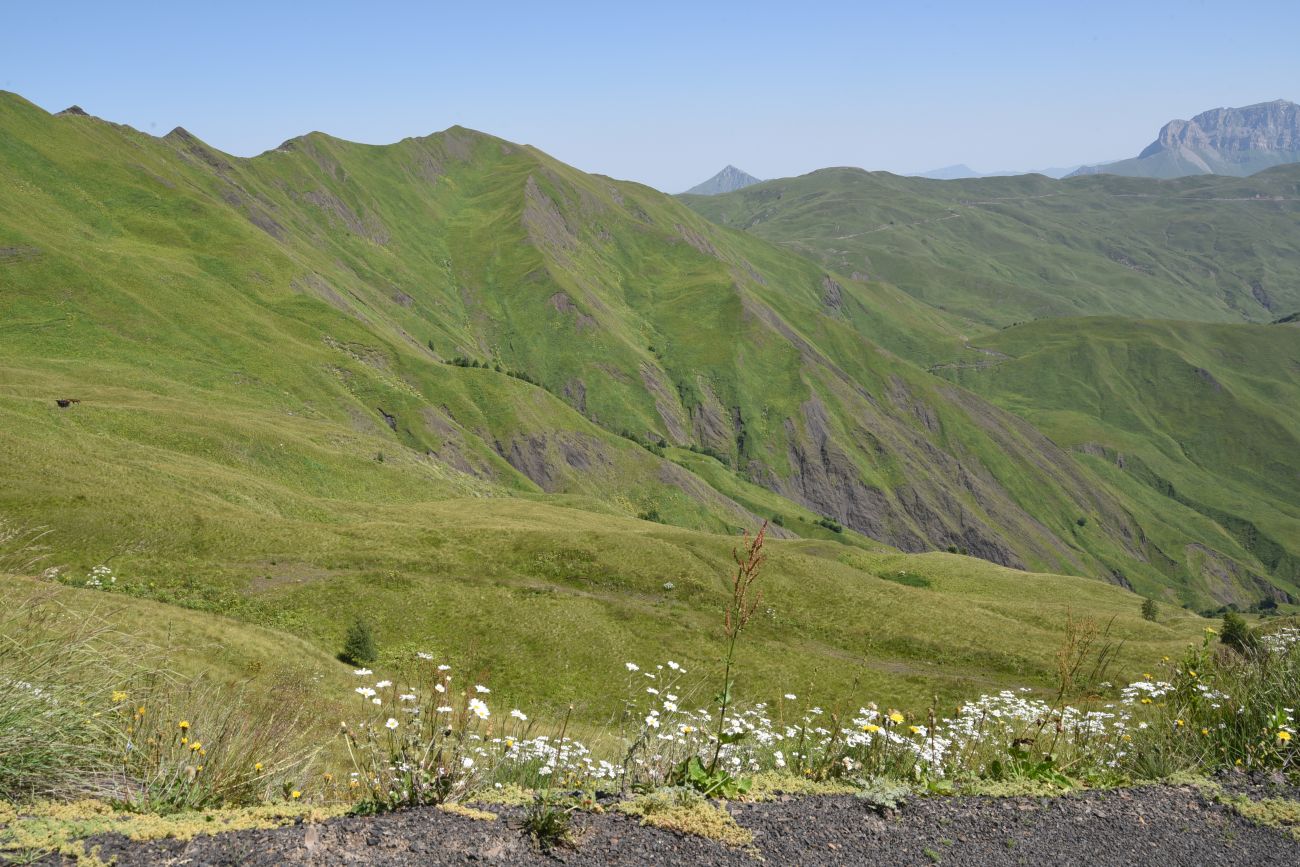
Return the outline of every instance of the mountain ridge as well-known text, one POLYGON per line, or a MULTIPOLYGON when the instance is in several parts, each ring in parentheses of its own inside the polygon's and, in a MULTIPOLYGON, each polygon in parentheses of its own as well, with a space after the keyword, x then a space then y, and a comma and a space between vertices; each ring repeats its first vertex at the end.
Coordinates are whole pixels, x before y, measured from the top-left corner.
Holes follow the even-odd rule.
MULTIPOLYGON (((145 391, 126 392, 113 370, 139 370, 134 381, 176 398, 168 424, 188 431, 213 402, 245 408, 210 428, 234 444, 240 423, 271 431, 281 407, 314 420, 321 442, 296 439, 286 456, 180 438, 167 450, 169 466, 203 466, 260 491, 246 468, 275 466, 262 521, 277 526, 307 509, 302 490, 343 503, 383 495, 396 509, 447 496, 537 497, 716 534, 778 514, 789 534, 916 551, 953 548, 1006 565, 1091 575, 1187 600, 1258 598, 1261 566, 1236 548, 1221 554, 1240 566, 1223 580, 1178 564, 1161 572, 1127 496, 1020 418, 924 368, 965 354, 971 321, 917 301, 890 284, 824 266, 743 232, 721 228, 650 188, 582 173, 531 148, 458 128, 385 146, 356 145, 320 133, 249 159, 225 155, 187 134, 163 139, 85 118, 51 116, 28 103, 0 100, 0 167, 10 218, 0 222, 0 248, 38 251, 7 258, 7 322, 68 322, 69 331, 19 330, 0 356, 24 385, 0 403, 13 453, 28 453, 48 433, 29 407, 50 391, 93 395, 61 423, 94 414, 128 454, 159 445, 139 440, 138 413, 151 404, 145 391)), ((138 503, 118 511, 120 528, 153 537, 163 492, 107 454, 105 467, 139 491, 138 503)), ((94 507, 69 503, 32 516, 104 544, 94 507)), ((55 445, 41 473, 5 480, 11 505, 65 474, 55 445)), ((192 478, 187 483, 219 500, 222 492, 192 478)))
POLYGON ((1173 178, 1199 174, 1247 176, 1270 167, 1300 161, 1300 105, 1279 99, 1237 108, 1215 108, 1198 114, 1189 120, 1171 120, 1161 128, 1155 140, 1134 158, 1105 164, 1080 167, 1072 175, 1111 174, 1142 177, 1173 178))

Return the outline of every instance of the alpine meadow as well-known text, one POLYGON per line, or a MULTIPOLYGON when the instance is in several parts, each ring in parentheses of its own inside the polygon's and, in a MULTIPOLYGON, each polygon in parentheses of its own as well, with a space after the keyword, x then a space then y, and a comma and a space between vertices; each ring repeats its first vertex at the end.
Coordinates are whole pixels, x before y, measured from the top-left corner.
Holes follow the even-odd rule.
MULTIPOLYGON (((304 833, 295 822, 401 821, 404 808, 439 807, 439 820, 471 827, 494 809, 519 822, 492 863, 522 863, 558 848, 620 864, 582 820, 703 837, 722 864, 763 854, 774 863, 837 863, 786 851, 743 811, 781 793, 841 800, 891 828, 922 797, 1087 793, 1140 782, 1197 780, 1195 797, 1280 846, 1300 839, 1300 801, 1253 801, 1214 773, 1273 775, 1295 789, 1295 707, 1300 695, 1300 163, 1283 163, 1247 176, 1125 177, 1098 171, 940 181, 844 167, 762 182, 733 167, 682 196, 576 169, 535 148, 462 127, 376 146, 311 131, 251 158, 225 153, 179 127, 159 137, 73 107, 53 114, 13 92, 0 93, 0 859, 159 864, 197 834, 304 833)), ((343 863, 332 851, 267 849, 267 862, 343 863)), ((463 850, 403 850, 386 863, 458 863, 463 850)))

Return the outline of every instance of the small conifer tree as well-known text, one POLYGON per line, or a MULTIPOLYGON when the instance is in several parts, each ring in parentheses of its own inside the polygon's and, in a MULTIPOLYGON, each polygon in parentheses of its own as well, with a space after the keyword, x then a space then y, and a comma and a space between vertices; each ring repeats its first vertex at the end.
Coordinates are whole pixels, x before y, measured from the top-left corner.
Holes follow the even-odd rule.
POLYGON ((1220 638, 1222 643, 1240 651, 1245 651, 1251 648, 1254 641, 1249 625, 1243 616, 1233 611, 1227 611, 1223 616, 1220 638))
POLYGON ((372 629, 366 621, 358 617, 349 628, 339 658, 343 661, 353 665, 363 665, 375 662, 378 655, 372 629))
POLYGON ((1157 604, 1153 598, 1148 597, 1144 599, 1141 608, 1141 614, 1144 619, 1152 622, 1156 621, 1158 613, 1158 608, 1157 604))

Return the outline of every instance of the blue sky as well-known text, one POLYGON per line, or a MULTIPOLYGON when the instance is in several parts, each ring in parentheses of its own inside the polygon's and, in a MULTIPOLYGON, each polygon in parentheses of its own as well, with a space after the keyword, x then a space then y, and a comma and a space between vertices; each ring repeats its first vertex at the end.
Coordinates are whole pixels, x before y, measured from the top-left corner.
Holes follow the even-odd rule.
POLYGON ((363 142, 388 142, 461 124, 539 147, 578 167, 679 192, 731 162, 760 177, 789 176, 833 164, 906 172, 965 162, 983 171, 1064 165, 1135 156, 1165 121, 1215 107, 1284 98, 1300 101, 1300 2, 1056 2, 656 3, 409 3, 385 2, 6 3, 0 57, 0 85, 54 111, 75 103, 98 115, 160 135, 180 124, 221 150, 249 156, 312 129, 363 142))

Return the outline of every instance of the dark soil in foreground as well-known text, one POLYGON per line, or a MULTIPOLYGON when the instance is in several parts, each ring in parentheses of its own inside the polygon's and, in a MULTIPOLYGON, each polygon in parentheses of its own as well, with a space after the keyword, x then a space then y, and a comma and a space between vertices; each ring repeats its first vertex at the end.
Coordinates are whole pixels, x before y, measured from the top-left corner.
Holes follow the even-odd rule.
MULTIPOLYGON (((768 865, 1003 865, 1087 864, 1092 865, 1300 865, 1300 844, 1283 831, 1254 825, 1190 787, 1163 786, 1045 798, 934 797, 913 799, 901 811, 883 817, 852 796, 816 796, 728 807, 739 823, 754 832, 757 852, 768 865)), ((330 865, 486 864, 651 865, 675 864, 756 865, 755 853, 735 850, 709 840, 641 827, 635 819, 615 814, 583 816, 583 836, 577 848, 543 856, 518 827, 519 810, 504 810, 494 823, 428 809, 418 809, 371 818, 346 818, 270 830, 234 832, 182 842, 133 843, 120 837, 96 839, 99 857, 124 865, 265 865, 291 863, 330 865)))

